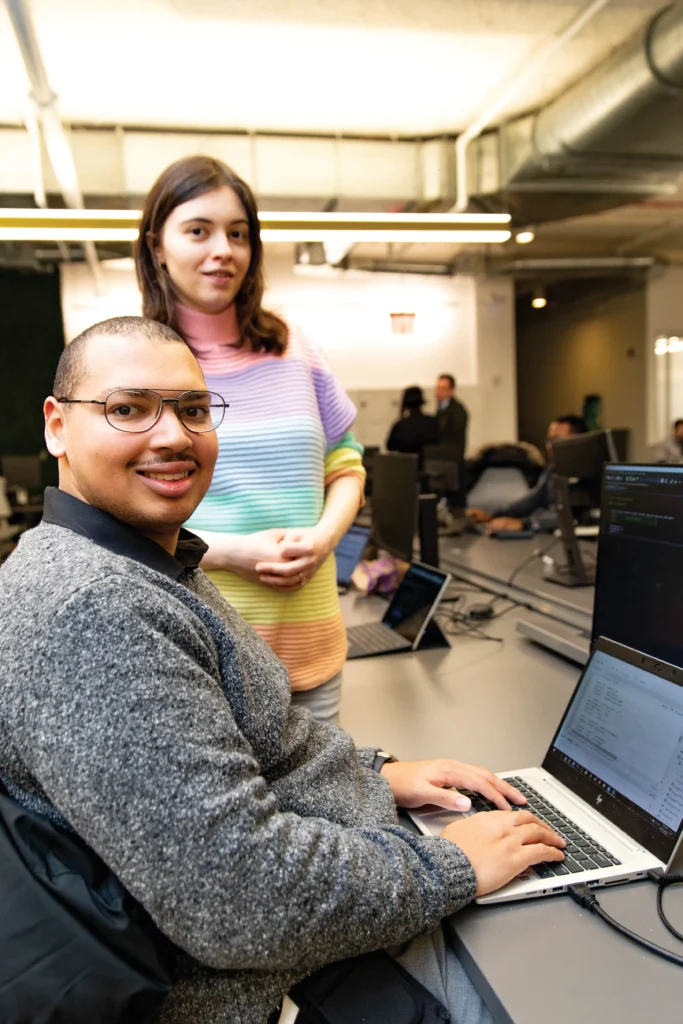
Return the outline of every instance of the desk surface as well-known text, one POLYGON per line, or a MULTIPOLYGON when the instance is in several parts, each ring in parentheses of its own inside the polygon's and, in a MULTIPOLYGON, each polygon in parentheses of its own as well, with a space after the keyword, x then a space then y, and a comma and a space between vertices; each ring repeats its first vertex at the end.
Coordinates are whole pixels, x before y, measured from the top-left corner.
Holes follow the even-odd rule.
MULTIPOLYGON (((532 557, 535 552, 552 544, 553 536, 540 535, 532 539, 502 540, 474 534, 466 534, 460 537, 442 538, 439 544, 442 568, 460 570, 469 578, 479 580, 484 586, 487 581, 504 586, 512 573, 527 559, 531 559, 515 578, 515 589, 553 605, 557 614, 571 622, 593 615, 594 587, 565 587, 543 579, 541 559, 532 557)), ((593 564, 597 555, 597 544, 593 542, 582 542, 582 549, 585 553, 587 564, 593 564)), ((562 549, 559 539, 549 553, 562 561, 562 549)))
MULTIPOLYGON (((576 666, 523 640, 515 631, 516 611, 485 627, 490 634, 503 638, 503 645, 463 636, 453 637, 451 650, 436 650, 356 660, 345 665, 341 722, 359 745, 382 745, 405 760, 447 755, 486 765, 496 771, 520 769, 540 763, 580 674, 576 666)), ((563 895, 484 908, 472 905, 449 921, 464 963, 499 1024, 584 1024, 639 1024, 653 1015, 664 1023, 680 1019, 683 1000, 683 971, 630 944, 563 895)), ((639 882, 600 892, 601 904, 619 920, 651 940, 683 954, 656 917, 654 885, 639 882)), ((348 624, 380 618, 387 605, 379 599, 347 595, 341 603, 348 624)), ((683 892, 669 891, 666 896, 672 919, 683 929, 683 892)))

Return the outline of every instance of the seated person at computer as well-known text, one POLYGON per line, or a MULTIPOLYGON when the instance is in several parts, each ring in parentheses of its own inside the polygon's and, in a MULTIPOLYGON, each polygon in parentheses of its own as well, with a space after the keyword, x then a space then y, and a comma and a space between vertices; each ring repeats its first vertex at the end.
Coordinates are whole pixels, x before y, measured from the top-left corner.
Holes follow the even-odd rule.
POLYGON ((585 420, 580 416, 569 414, 553 420, 549 425, 546 438, 546 449, 548 461, 535 486, 520 498, 491 513, 475 508, 468 509, 468 515, 474 522, 487 525, 487 534, 510 531, 515 532, 530 527, 542 531, 552 531, 556 525, 556 516, 554 511, 553 480, 554 474, 552 445, 554 441, 586 432, 585 420))
POLYGON ((178 950, 173 990, 161 1010, 158 1024, 264 1023, 276 1020, 283 996, 295 982, 327 964, 383 947, 407 944, 396 957, 416 976, 418 958, 434 966, 419 976, 448 999, 454 1021, 490 1023, 489 1014, 438 928, 441 919, 540 861, 562 861, 564 841, 524 809, 512 813, 508 805, 526 802, 517 790, 483 769, 450 760, 396 763, 375 749, 356 750, 349 735, 292 705, 286 669, 262 639, 231 608, 198 566, 206 545, 181 527, 208 491, 218 452, 216 429, 225 411, 221 396, 209 394, 193 353, 167 326, 127 316, 95 325, 63 350, 52 396, 44 402, 47 447, 59 461, 59 489, 47 489, 44 518, 0 569, 0 624, 3 686, 0 695, 0 775, 13 799, 75 830, 137 897, 178 950), (471 803, 452 787, 474 788, 502 810, 461 820, 433 839, 417 837, 398 825, 396 807, 432 803, 461 810, 471 803))
POLYGON ((663 443, 661 452, 660 461, 664 463, 676 465, 683 464, 683 419, 677 419, 673 425, 672 436, 668 440, 663 443))
POLYGON ((425 400, 421 387, 412 385, 404 390, 401 403, 401 418, 392 427, 386 442, 386 450, 418 455, 420 469, 422 468, 423 450, 426 445, 439 443, 439 426, 436 417, 424 414, 422 410, 425 400))

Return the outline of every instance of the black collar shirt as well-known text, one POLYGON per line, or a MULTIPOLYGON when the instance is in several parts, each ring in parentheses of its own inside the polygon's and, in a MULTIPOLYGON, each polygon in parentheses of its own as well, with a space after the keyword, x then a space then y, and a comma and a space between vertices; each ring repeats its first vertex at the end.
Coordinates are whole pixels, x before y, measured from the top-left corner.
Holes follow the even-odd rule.
POLYGON ((185 529, 181 529, 174 556, 157 543, 110 514, 54 487, 49 487, 45 489, 43 522, 63 527, 88 538, 100 546, 112 552, 135 560, 177 581, 185 570, 197 568, 208 547, 200 538, 185 529))

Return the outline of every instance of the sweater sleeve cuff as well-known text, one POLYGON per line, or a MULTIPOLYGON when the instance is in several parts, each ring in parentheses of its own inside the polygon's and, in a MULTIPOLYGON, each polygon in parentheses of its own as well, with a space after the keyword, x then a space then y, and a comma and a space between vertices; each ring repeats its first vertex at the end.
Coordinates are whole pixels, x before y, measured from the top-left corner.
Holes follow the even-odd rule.
MULTIPOLYGON (((399 826, 401 833, 401 838, 412 847, 421 859, 429 863, 429 876, 440 879, 440 884, 433 887, 430 893, 425 893, 426 901, 426 923, 428 927, 434 927, 445 917, 461 909, 472 901, 476 893, 477 883, 475 872, 469 859, 459 847, 449 840, 440 837, 417 835, 399 826)), ((390 827, 387 831, 395 831, 395 827, 390 827)))
POLYGON ((373 747, 367 747, 363 748, 356 748, 356 752, 358 760, 361 766, 372 770, 373 764, 378 751, 381 748, 373 747))

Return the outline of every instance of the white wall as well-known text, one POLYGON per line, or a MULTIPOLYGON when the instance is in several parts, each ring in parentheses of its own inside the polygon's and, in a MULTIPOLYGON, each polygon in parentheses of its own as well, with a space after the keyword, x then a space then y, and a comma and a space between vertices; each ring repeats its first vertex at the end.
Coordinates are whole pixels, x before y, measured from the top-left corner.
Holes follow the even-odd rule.
MULTIPOLYGON (((486 441, 516 438, 516 401, 513 282, 460 275, 454 277, 324 270, 302 275, 295 273, 291 246, 271 246, 266 255, 267 305, 277 310, 323 348, 332 367, 360 409, 355 432, 365 444, 382 444, 397 413, 401 389, 416 384, 424 387, 433 408, 433 385, 439 373, 452 373, 458 381, 458 393, 471 412, 469 443, 470 451, 486 441), (414 333, 393 334, 391 328, 391 312, 415 312, 414 333)), ((61 264, 62 298, 65 332, 68 340, 96 321, 115 315, 140 314, 140 301, 131 260, 104 262, 106 294, 100 298, 94 294, 88 268, 82 264, 61 264)))
POLYGON ((65 339, 67 343, 92 324, 111 317, 126 315, 141 315, 141 299, 136 280, 133 259, 106 260, 101 263, 105 292, 99 296, 95 293, 92 276, 86 263, 60 263, 61 300, 65 339))
POLYGON ((398 411, 400 393, 405 386, 422 385, 433 408, 433 385, 439 373, 451 373, 457 378, 459 395, 470 410, 469 450, 473 450, 486 441, 517 438, 513 281, 459 275, 454 277, 305 268, 306 272, 295 271, 290 247, 278 246, 270 249, 266 264, 269 303, 321 345, 332 366, 360 409, 355 431, 364 444, 382 444, 398 411), (393 334, 391 328, 390 312, 415 312, 414 333, 393 334))

